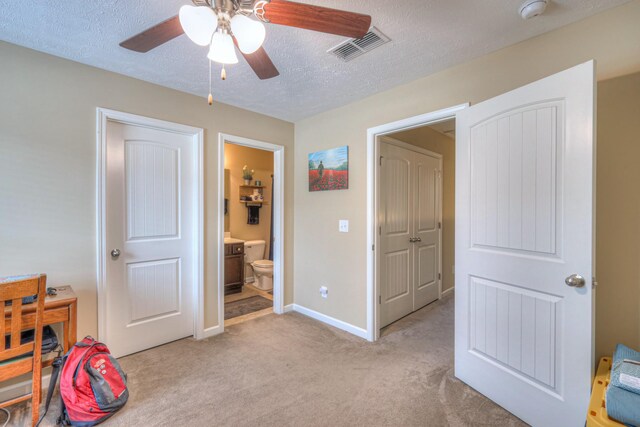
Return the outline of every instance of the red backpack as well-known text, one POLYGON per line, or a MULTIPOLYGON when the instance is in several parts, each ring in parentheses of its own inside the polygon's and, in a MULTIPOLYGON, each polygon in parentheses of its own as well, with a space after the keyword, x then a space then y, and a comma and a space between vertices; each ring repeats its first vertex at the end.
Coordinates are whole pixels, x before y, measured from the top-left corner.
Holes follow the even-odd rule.
POLYGON ((55 362, 46 402, 44 418, 61 368, 60 385, 60 394, 62 399, 61 414, 58 420, 58 424, 84 427, 93 426, 104 421, 124 406, 128 398, 127 378, 116 359, 111 355, 106 345, 88 336, 81 341, 75 344, 66 355, 55 362))

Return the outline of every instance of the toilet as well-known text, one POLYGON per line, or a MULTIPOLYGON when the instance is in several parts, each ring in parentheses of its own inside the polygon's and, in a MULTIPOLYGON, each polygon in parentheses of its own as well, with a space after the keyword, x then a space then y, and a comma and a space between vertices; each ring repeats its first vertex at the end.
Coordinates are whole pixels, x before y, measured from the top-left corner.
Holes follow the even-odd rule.
POLYGON ((254 240, 252 241, 246 241, 244 244, 245 254, 246 278, 245 282, 248 283, 252 282, 250 275, 252 272, 254 279, 252 284, 259 289, 268 291, 273 289, 273 261, 264 259, 266 242, 263 240, 254 240))

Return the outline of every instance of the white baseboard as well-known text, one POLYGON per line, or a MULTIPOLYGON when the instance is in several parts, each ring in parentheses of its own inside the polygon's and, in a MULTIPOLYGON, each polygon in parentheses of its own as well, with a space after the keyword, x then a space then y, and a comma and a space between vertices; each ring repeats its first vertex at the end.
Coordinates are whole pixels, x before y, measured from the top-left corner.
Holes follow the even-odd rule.
POLYGON ((207 328, 206 327, 203 331, 202 337, 199 339, 204 339, 220 334, 224 332, 224 326, 219 325, 211 327, 207 328))
POLYGON ((290 304, 285 306, 284 307, 283 313, 286 313, 294 311, 294 304, 290 304))
POLYGON ((452 288, 447 289, 443 291, 442 290, 441 297, 441 298, 446 296, 448 294, 454 291, 455 287, 450 287, 452 288))
MULTIPOLYGON (((7 401, 27 394, 31 392, 31 379, 30 379, 12 385, 0 388, 0 402, 7 401)), ((50 380, 50 374, 42 376, 42 384, 43 396, 46 396, 50 380)))
POLYGON ((367 339, 367 332, 366 330, 345 322, 326 315, 302 306, 297 304, 293 304, 293 310, 299 313, 307 316, 319 321, 347 332, 364 339, 367 339))

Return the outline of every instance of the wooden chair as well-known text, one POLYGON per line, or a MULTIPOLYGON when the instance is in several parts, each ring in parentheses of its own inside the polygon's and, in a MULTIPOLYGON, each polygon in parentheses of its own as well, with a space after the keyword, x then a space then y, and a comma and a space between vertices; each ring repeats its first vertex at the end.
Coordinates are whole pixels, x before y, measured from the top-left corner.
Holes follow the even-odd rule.
POLYGON ((42 371, 42 344, 44 303, 46 295, 46 275, 35 275, 12 278, 0 279, 0 307, 3 311, 3 317, 0 321, 0 383, 14 377, 32 372, 32 392, 26 395, 0 403, 0 407, 4 407, 29 400, 32 404, 32 426, 37 423, 39 416, 39 406, 41 399, 42 371), (37 294, 37 303, 36 313, 27 314, 23 320, 22 309, 22 298, 29 297, 37 294), (26 329, 35 329, 34 341, 21 345, 21 332, 26 329), (8 335, 10 340, 8 348, 5 342, 8 335), (11 301, 11 305, 5 306, 5 301, 11 301))

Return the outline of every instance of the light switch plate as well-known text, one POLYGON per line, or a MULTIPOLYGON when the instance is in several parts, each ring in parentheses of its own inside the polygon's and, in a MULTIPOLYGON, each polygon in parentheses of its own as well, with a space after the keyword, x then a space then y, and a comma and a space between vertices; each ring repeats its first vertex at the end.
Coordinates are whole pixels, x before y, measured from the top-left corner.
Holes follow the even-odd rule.
POLYGON ((339 232, 347 233, 349 230, 349 221, 347 220, 339 220, 339 232))

